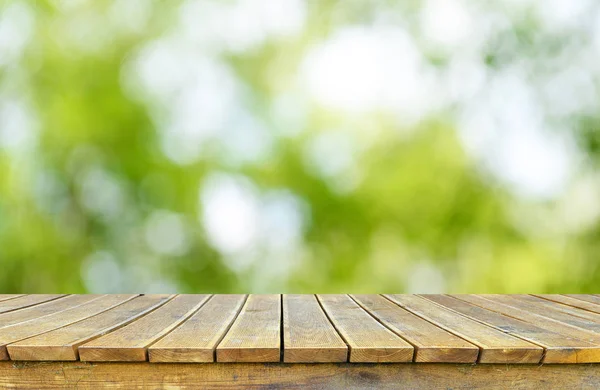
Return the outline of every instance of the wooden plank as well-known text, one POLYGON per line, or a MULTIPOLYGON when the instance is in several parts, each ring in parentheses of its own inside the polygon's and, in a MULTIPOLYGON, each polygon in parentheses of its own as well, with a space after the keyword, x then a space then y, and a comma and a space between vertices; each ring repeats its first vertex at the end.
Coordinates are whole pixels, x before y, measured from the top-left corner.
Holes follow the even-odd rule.
POLYGON ((215 295, 191 317, 181 325, 149 348, 149 361, 154 362, 213 362, 215 358, 215 351, 216 347, 234 321, 247 297, 243 295, 215 295))
POLYGON ((598 295, 584 294, 565 294, 565 296, 585 301, 591 303, 600 305, 600 296, 598 295))
POLYGON ((283 322, 284 346, 283 361, 290 363, 313 363, 336 362, 346 362, 348 357, 348 348, 323 311, 314 295, 287 295, 283 295, 283 322))
POLYGON ((0 302, 0 314, 10 312, 16 310, 21 309, 57 299, 61 297, 65 296, 65 294, 34 294, 30 295, 26 295, 13 299, 0 302))
POLYGON ((26 294, 0 294, 0 302, 13 299, 24 296, 26 294))
POLYGON ((121 389, 234 389, 242 388, 257 389, 437 389, 527 389, 531 390, 548 389, 600 389, 600 364, 564 365, 549 365, 439 364, 354 364, 348 363, 326 364, 182 364, 166 363, 162 364, 134 363, 93 364, 81 362, 52 362, 44 363, 0 362, 0 388, 34 389, 39 390, 63 388, 90 389, 104 388, 121 389))
POLYGON ((533 324, 539 327, 562 335, 567 340, 574 338, 591 343, 595 345, 600 345, 600 337, 597 333, 583 329, 558 321, 541 316, 541 315, 496 302, 490 300, 478 295, 451 295, 453 297, 483 308, 489 310, 533 324))
POLYGON ((548 300, 532 295, 527 295, 520 294, 516 295, 508 295, 507 297, 516 302, 517 300, 521 305, 525 305, 528 307, 535 307, 539 310, 552 314, 555 312, 559 312, 567 316, 572 316, 581 318, 593 322, 600 323, 600 314, 591 312, 567 305, 559 303, 555 301, 548 300))
POLYGON ((409 362, 413 360, 414 350, 413 346, 395 334, 370 315, 347 295, 317 295, 323 308, 340 334, 349 346, 349 362, 409 362))
POLYGON ((217 362, 280 362, 280 342, 281 297, 277 295, 250 295, 232 326, 216 349, 217 362))
POLYGON ((23 322, 49 315, 84 304, 101 296, 91 294, 89 295, 72 295, 30 307, 11 312, 0 314, 0 329, 6 327, 23 322))
POLYGON ((178 326, 200 308, 208 299, 210 295, 179 295, 174 298, 164 305, 145 316, 115 331, 82 345, 78 349, 80 360, 85 361, 147 361, 147 348, 178 326))
POLYGON ((48 361, 73 361, 78 359, 78 353, 77 349, 80 345, 121 327, 150 312, 163 304, 174 296, 164 294, 141 296, 106 311, 70 325, 30 338, 8 345, 7 349, 11 360, 48 361))
MULTIPOLYGON (((600 323, 594 322, 590 320, 575 316, 565 312, 554 310, 550 307, 546 307, 542 304, 532 303, 522 299, 508 295, 490 294, 484 294, 480 297, 528 312, 536 314, 544 318, 568 324, 574 327, 591 331, 596 333, 600 333, 600 323)), ((595 313, 581 311, 591 315, 595 313)))
POLYGON ((535 296, 551 301, 557 302, 562 304, 567 305, 584 310, 590 311, 596 313, 600 313, 600 304, 596 304, 592 303, 565 295, 551 294, 534 294, 535 296))
POLYGON ((350 295, 358 304, 394 332, 415 346, 415 362, 473 363, 477 361, 479 351, 478 347, 428 322, 379 295, 350 295))
POLYGON ((7 360, 9 356, 5 345, 15 342, 53 330, 82 320, 86 318, 102 312, 134 298, 136 295, 123 295, 106 295, 98 297, 85 303, 56 313, 33 319, 29 321, 2 328, 0 330, 0 360, 7 360))
POLYGON ((591 363, 600 362, 600 346, 594 344, 587 341, 576 339, 540 326, 538 320, 533 324, 486 309, 446 295, 424 295, 425 298, 473 319, 515 336, 544 347, 545 351, 542 363, 591 363))
POLYGON ((465 317, 453 311, 443 308, 436 304, 421 297, 410 295, 385 295, 391 300, 409 311, 458 336, 480 347, 479 363, 539 363, 543 355, 543 348, 510 335, 465 317))

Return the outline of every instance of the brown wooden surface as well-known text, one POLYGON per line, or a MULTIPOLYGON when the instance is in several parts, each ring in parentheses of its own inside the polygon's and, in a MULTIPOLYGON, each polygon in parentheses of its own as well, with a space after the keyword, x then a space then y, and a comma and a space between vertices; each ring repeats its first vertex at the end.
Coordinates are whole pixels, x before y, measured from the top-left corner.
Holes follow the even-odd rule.
POLYGON ((0 362, 0 388, 10 388, 43 390, 61 388, 86 390, 99 388, 122 389, 267 389, 402 389, 509 389, 516 390, 565 389, 594 390, 600 388, 600 364, 559 365, 431 364, 369 364, 347 363, 303 364, 259 363, 202 364, 100 363, 68 362, 0 362))
POLYGON ((51 361, 56 360, 69 361, 78 359, 78 347, 83 344, 123 326, 150 312, 168 301, 170 295, 146 295, 124 303, 111 309, 86 319, 49 332, 14 343, 7 347, 11 360, 51 361))
POLYGON ((581 300, 592 303, 600 305, 600 295, 580 294, 566 294, 566 296, 581 300))
POLYGON ((85 361, 147 361, 147 347, 155 342, 179 325, 190 316, 208 299, 209 295, 179 295, 162 306, 136 321, 79 347, 80 360, 85 361))
POLYGON ((515 336, 544 347, 546 351, 543 358, 542 363, 591 363, 600 362, 600 346, 591 342, 578 339, 569 334, 559 333, 561 329, 553 328, 551 322, 549 327, 538 321, 529 322, 501 314, 466 302, 449 296, 441 295, 425 295, 426 298, 473 319, 515 336))
POLYGON ((348 348, 323 311, 314 295, 283 295, 283 302, 284 316, 283 321, 284 343, 284 352, 283 361, 292 363, 307 362, 346 362, 348 357, 348 348))
POLYGON ((18 296, 14 299, 8 299, 0 302, 0 314, 5 313, 24 308, 32 306, 45 302, 51 301, 59 298, 66 295, 64 294, 35 294, 31 295, 18 296))
POLYGON ((222 362, 278 362, 280 358, 281 335, 280 331, 281 323, 281 295, 250 295, 232 326, 218 346, 216 352, 217 361, 222 362))
POLYGON ((0 314, 0 359, 19 361, 60 361, 125 362, 136 361, 154 363, 253 363, 278 362, 299 364, 308 363, 439 363, 514 364, 519 363, 572 364, 600 363, 600 304, 597 295, 269 295, 50 295, 5 295, 0 295, 0 309, 9 310, 0 314))
POLYGON ((134 298, 136 295, 117 294, 119 295, 106 295, 95 298, 84 304, 22 323, 6 327, 0 329, 0 360, 7 360, 9 356, 6 348, 7 344, 12 343, 53 330, 98 314, 134 298))
MULTIPOLYGON (((575 328, 600 334, 600 323, 561 311, 539 304, 534 303, 508 295, 489 294, 480 295, 481 298, 495 302, 539 316, 542 321, 554 321, 567 324, 575 328)), ((583 309, 578 311, 586 313, 583 309)), ((589 314, 594 314, 596 313, 587 312, 589 314)))
POLYGON ((478 347, 456 336, 409 312, 381 296, 375 295, 353 295, 352 297, 366 310, 394 332, 415 346, 416 350, 414 361, 419 362, 469 363, 476 363, 479 352, 478 347))
POLYGON ((38 319, 50 314, 54 314, 61 311, 69 309, 93 300, 101 296, 102 295, 71 295, 41 304, 18 310, 6 313, 0 314, 0 328, 6 327, 34 319, 38 319))
POLYGON ((554 294, 536 294, 536 296, 550 301, 557 302, 562 304, 589 311, 600 314, 600 304, 596 304, 585 301, 571 296, 554 294))
POLYGON ((480 347, 479 362, 486 363, 540 363, 544 350, 539 346, 507 334, 503 332, 470 319, 450 310, 443 308, 436 304, 421 297, 410 295, 389 295, 391 300, 408 310, 442 328, 480 347))
POLYGON ((215 358, 215 349, 237 316, 247 297, 243 295, 216 295, 211 298, 202 308, 180 326, 149 348, 149 361, 154 362, 213 362, 215 358))
POLYGON ((371 316, 347 295, 338 295, 333 294, 317 296, 325 311, 342 337, 343 337, 350 349, 349 362, 409 362, 413 360, 414 350, 413 346, 392 332, 371 316))
POLYGON ((511 317, 524 321, 546 330, 560 334, 567 342, 572 339, 576 339, 586 341, 596 345, 600 345, 600 336, 592 331, 579 328, 566 323, 549 319, 538 314, 489 300, 477 295, 453 295, 453 297, 483 308, 489 311, 493 311, 511 317))
MULTIPOLYGON (((511 301, 523 305, 526 309, 538 312, 542 312, 548 317, 552 318, 556 315, 558 320, 562 320, 566 317, 575 317, 600 324, 600 314, 584 310, 551 300, 545 299, 530 295, 521 295, 510 295, 511 301)), ((497 295, 493 295, 495 298, 497 295)))
POLYGON ((8 300, 15 299, 19 297, 26 295, 24 294, 0 294, 0 302, 8 300))

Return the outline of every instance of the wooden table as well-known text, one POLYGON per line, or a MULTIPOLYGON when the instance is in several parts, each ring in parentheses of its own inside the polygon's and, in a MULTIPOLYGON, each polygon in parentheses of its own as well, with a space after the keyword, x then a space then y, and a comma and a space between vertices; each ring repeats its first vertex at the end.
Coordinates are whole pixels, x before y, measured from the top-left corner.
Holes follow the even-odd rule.
POLYGON ((0 361, 0 388, 87 388, 105 385, 115 388, 280 387, 313 388, 409 388, 422 387, 445 388, 600 388, 600 354, 600 295, 228 295, 70 295, 48 294, 44 295, 0 295, 0 361))

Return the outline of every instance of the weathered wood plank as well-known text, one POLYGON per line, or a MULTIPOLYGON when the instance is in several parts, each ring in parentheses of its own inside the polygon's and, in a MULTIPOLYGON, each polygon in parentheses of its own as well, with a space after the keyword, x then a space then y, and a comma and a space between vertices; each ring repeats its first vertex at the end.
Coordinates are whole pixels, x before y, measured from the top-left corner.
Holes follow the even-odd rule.
POLYGON ((478 347, 428 322, 379 295, 351 295, 356 302, 394 332, 416 347, 414 362, 474 363, 477 361, 479 351, 478 347))
POLYGON ((26 295, 24 294, 0 294, 0 302, 17 298, 26 295))
POLYGON ((507 388, 535 390, 550 388, 592 390, 600 388, 600 364, 554 365, 439 364, 356 364, 348 363, 326 364, 195 364, 105 363, 64 362, 36 363, 0 362, 0 388, 11 388, 43 390, 61 388, 94 389, 99 388, 122 389, 159 389, 163 388, 184 389, 276 389, 283 388, 306 389, 494 389, 503 390, 507 388))
POLYGON ((551 301, 570 306, 580 309, 589 311, 600 314, 600 305, 588 302, 568 296, 564 295, 552 294, 533 294, 534 296, 551 301))
POLYGON ((280 362, 280 343, 281 299, 280 295, 250 295, 246 301, 242 309, 231 327, 217 347, 216 356, 218 362, 280 362))
POLYGON ((15 311, 0 314, 0 329, 6 327, 33 319, 35 319, 69 309, 88 302, 102 296, 90 294, 91 295, 72 295, 64 297, 51 301, 15 311))
POLYGON ((600 314, 588 311, 582 309, 532 295, 518 294, 520 295, 508 295, 512 300, 520 302, 520 304, 529 307, 535 306, 539 310, 549 313, 559 312, 568 316, 578 317, 596 323, 600 323, 600 314))
POLYGON ((180 326, 153 345, 148 350, 150 362, 213 362, 215 358, 215 350, 217 345, 224 336, 238 314, 247 297, 243 295, 215 295, 191 317, 180 326))
POLYGON ((534 343, 545 348, 545 352, 542 363, 589 363, 600 362, 600 346, 587 341, 581 340, 552 331, 552 327, 545 327, 538 321, 531 323, 495 312, 446 295, 424 295, 425 298, 464 315, 512 335, 534 343))
POLYGON ((172 296, 159 294, 140 296, 101 313, 67 326, 30 338, 6 346, 11 360, 48 361, 73 361, 78 359, 78 346, 117 329, 148 313, 168 301, 172 296))
POLYGON ((414 350, 413 346, 395 334, 370 315, 347 295, 317 295, 320 303, 337 330, 344 339, 350 348, 349 357, 349 362, 409 362, 413 360, 414 350))
POLYGON ((82 320, 88 317, 93 316, 134 298, 136 296, 123 294, 121 295, 104 295, 90 301, 81 305, 52 314, 25 322, 6 327, 0 329, 0 360, 7 360, 9 357, 6 346, 7 344, 15 342, 53 330, 82 320))
POLYGON ((565 296, 571 297, 577 299, 596 304, 600 305, 600 295, 582 294, 565 294, 565 296))
POLYGON ((147 348, 155 342, 178 326, 200 308, 208 299, 210 295, 178 295, 167 303, 145 316, 104 336, 97 338, 90 342, 82 345, 78 349, 80 360, 85 361, 103 361, 107 362, 126 361, 147 361, 147 348))
POLYGON ((180 295, 165 303, 167 297, 78 295, 63 296, 47 294, 15 297, 0 302, 0 358, 19 360, 75 360, 78 353, 84 361, 143 361, 149 358, 153 362, 277 362, 345 362, 471 362, 492 363, 537 363, 543 358, 543 363, 600 363, 600 305, 592 302, 596 296, 584 299, 571 295, 474 295, 458 296, 436 295, 321 295, 251 296, 246 301, 244 296, 180 295))
POLYGON ((33 306, 42 303, 54 300, 59 298, 65 296, 65 294, 34 294, 30 295, 26 295, 13 299, 0 302, 0 314, 9 312, 33 306))
POLYGON ((284 346, 283 361, 289 363, 346 362, 348 357, 348 348, 326 316, 314 295, 287 295, 283 295, 283 320, 284 346))
POLYGON ((410 295, 385 295, 391 300, 409 311, 458 336, 480 347, 479 363, 539 363, 543 355, 543 348, 490 327, 465 317, 451 310, 443 308, 436 304, 421 297, 410 295))
POLYGON ((600 345, 600 338, 597 333, 583 329, 558 321, 541 316, 541 315, 489 300, 477 295, 452 295, 453 297, 483 308, 489 310, 533 324, 539 327, 562 335, 567 340, 574 338, 591 343, 595 345, 600 345))
MULTIPOLYGON (((546 306, 542 304, 531 303, 523 299, 508 295, 490 294, 482 294, 481 297, 488 300, 500 303, 531 313, 536 314, 548 320, 552 320, 568 324, 577 328, 595 332, 600 334, 600 323, 576 316, 563 311, 555 310, 551 307, 546 306)), ((582 310, 580 311, 593 316, 596 313, 586 312, 582 310)))

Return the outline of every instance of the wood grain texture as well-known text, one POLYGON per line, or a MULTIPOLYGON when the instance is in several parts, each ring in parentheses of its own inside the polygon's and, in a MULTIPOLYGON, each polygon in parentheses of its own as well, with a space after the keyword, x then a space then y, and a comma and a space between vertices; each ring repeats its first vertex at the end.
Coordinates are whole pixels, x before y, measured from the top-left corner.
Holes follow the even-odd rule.
POLYGON ((339 364, 343 362, 436 362, 521 363, 600 363, 600 304, 594 303, 597 296, 561 295, 351 295, 250 295, 246 301, 243 295, 190 295, 168 296, 104 295, 24 295, 0 301, 0 309, 11 310, 0 314, 0 359, 52 361, 80 359, 99 362, 144 361, 167 363, 225 362, 258 363, 269 362, 339 364))
POLYGON ((180 326, 150 347, 148 351, 150 362, 213 362, 215 358, 215 349, 237 316, 247 297, 246 295, 215 295, 191 317, 180 326))
POLYGON ((600 364, 556 365, 434 364, 354 364, 348 363, 326 364, 193 364, 105 363, 62 362, 40 363, 0 362, 0 388, 12 388, 41 390, 63 388, 86 390, 99 388, 120 389, 260 389, 401 389, 474 389, 503 390, 507 388, 518 390, 563 389, 596 390, 600 387, 600 364))
POLYGON ((283 295, 283 322, 284 344, 283 361, 290 363, 346 362, 348 357, 348 348, 335 329, 323 311, 314 295, 283 295))
POLYGON ((135 295, 120 294, 122 295, 110 295, 100 296, 86 303, 52 314, 25 322, 6 327, 0 329, 0 360, 7 360, 9 357, 6 345, 62 327, 82 320, 107 310, 134 298, 135 295))
POLYGON ((489 310, 446 295, 424 295, 425 298, 473 319, 515 336, 544 347, 545 351, 542 363, 589 363, 600 362, 600 347, 590 342, 567 336, 539 326, 535 323, 530 323, 489 310))
POLYGON ((9 312, 21 309, 57 299, 61 297, 65 296, 65 294, 33 294, 31 295, 26 295, 12 299, 0 302, 0 314, 9 312))
POLYGON ((531 307, 530 305, 534 306, 539 310, 549 313, 560 312, 562 319, 564 315, 581 318, 585 320, 597 323, 600 323, 600 314, 585 310, 555 301, 546 299, 532 295, 520 295, 508 295, 510 298, 520 302, 520 303, 531 307))
POLYGON ((347 295, 317 295, 320 303, 337 330, 349 346, 349 361, 370 363, 385 362, 412 362, 414 354, 414 347, 377 321, 347 295))
POLYGON ((582 294, 565 294, 566 296, 577 299, 596 304, 600 305, 600 295, 582 294))
POLYGON ((7 349, 11 360, 48 361, 73 361, 78 359, 78 346, 121 327, 146 314, 168 301, 173 296, 157 294, 141 296, 117 306, 111 309, 78 322, 49 332, 8 345, 7 349))
POLYGON ((89 294, 91 295, 71 295, 48 302, 11 312, 0 314, 0 329, 6 327, 33 319, 35 319, 69 309, 88 302, 102 296, 100 295, 89 294))
POLYGON ((0 302, 9 300, 17 298, 26 295, 24 294, 0 294, 0 302))
POLYGON ((167 303, 145 316, 104 336, 82 345, 78 349, 80 360, 85 361, 108 361, 112 362, 119 361, 147 361, 147 348, 152 344, 167 334, 182 323, 203 305, 210 295, 178 295, 167 303))
POLYGON ((546 330, 560 334, 564 337, 566 341, 572 339, 577 339, 589 342, 595 345, 600 345, 600 339, 597 333, 583 329, 558 321, 553 320, 531 312, 486 299, 479 295, 472 295, 466 294, 464 295, 452 295, 452 297, 495 312, 524 321, 546 330))
POLYGON ((477 361, 479 351, 478 347, 450 333, 411 313, 379 295, 351 295, 354 300, 395 333, 415 346, 415 362, 473 363, 477 361))
POLYGON ((556 302, 567 305, 584 310, 590 311, 596 313, 600 313, 600 304, 596 304, 592 303, 569 296, 564 295, 552 294, 535 294, 535 296, 551 301, 556 302))
POLYGON ((463 316, 451 310, 443 308, 436 304, 421 297, 410 295, 385 295, 391 300, 406 309, 442 328, 480 347, 479 363, 537 363, 541 361, 543 354, 543 348, 495 329, 463 316))
MULTIPOLYGON (((542 303, 532 303, 520 297, 508 295, 490 294, 482 294, 480 297, 525 311, 531 313, 535 314, 548 320, 552 320, 568 324, 579 329, 595 332, 600 334, 600 323, 592 321, 588 319, 579 317, 560 310, 555 310, 551 307, 546 306, 542 303)), ((587 312, 580 310, 581 312, 593 315, 596 313, 587 312)))
POLYGON ((216 356, 218 362, 280 362, 280 352, 281 336, 280 332, 281 310, 281 299, 279 295, 250 295, 232 326, 217 347, 216 356))

